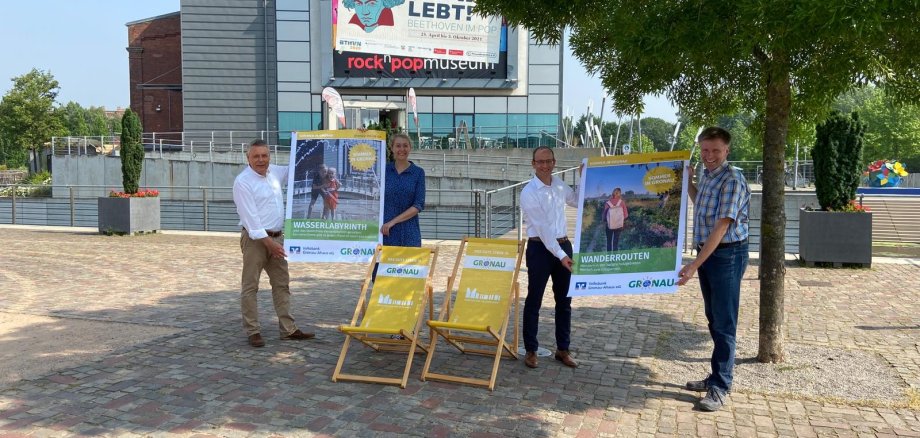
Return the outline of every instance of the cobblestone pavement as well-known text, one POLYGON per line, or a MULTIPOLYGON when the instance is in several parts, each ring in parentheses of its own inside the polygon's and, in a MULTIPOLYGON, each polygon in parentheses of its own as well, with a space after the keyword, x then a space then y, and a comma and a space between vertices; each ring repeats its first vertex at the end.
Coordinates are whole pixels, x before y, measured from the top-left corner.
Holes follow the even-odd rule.
MULTIPOLYGON (((107 237, 80 230, 60 230, 1 227, 0 312, 54 317, 55 324, 21 329, 53 331, 61 336, 80 336, 67 328, 76 320, 168 327, 181 330, 45 375, 0 387, 0 437, 93 435, 144 436, 464 436, 479 437, 618 436, 853 436, 920 436, 920 260, 876 264, 870 269, 807 269, 789 264, 786 280, 787 343, 867 351, 883 357, 910 388, 903 402, 888 405, 803 398, 794 394, 733 393, 731 406, 714 414, 694 410, 696 395, 680 389, 684 381, 702 376, 658 375, 654 366, 662 332, 706 331, 697 282, 672 295, 577 298, 574 305, 573 350, 582 367, 569 370, 547 357, 532 371, 520 361, 503 360, 496 391, 418 380, 424 356, 418 354, 407 389, 372 384, 333 383, 330 378, 344 338, 335 328, 350 320, 365 267, 342 264, 292 264, 293 310, 301 327, 318 331, 316 341, 279 341, 269 293, 259 294, 265 349, 248 348, 241 328, 238 299, 240 255, 236 234, 165 234, 131 237, 107 237)), ((755 265, 744 276, 740 337, 757 340, 758 290, 755 265)), ((352 370, 399 374, 398 357, 357 346, 346 365, 352 370)), ((490 365, 489 359, 460 357, 441 347, 439 369, 473 373, 490 365)), ((442 293, 457 249, 457 242, 428 242, 440 249, 435 293, 442 293)), ((541 343, 552 349, 552 295, 547 293, 542 316, 541 343)), ((16 349, 23 333, 0 333, 0 350, 16 349)))

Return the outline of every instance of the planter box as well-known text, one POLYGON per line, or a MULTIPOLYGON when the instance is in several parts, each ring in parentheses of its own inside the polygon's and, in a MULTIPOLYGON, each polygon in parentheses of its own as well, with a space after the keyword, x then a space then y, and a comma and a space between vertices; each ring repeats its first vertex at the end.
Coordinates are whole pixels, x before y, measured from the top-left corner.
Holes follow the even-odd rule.
POLYGON ((800 258, 808 266, 812 266, 816 263, 833 263, 836 268, 844 263, 851 264, 859 264, 865 267, 871 266, 872 256, 872 213, 852 213, 817 211, 810 211, 800 208, 799 239, 799 246, 800 258))
POLYGON ((102 197, 98 199, 98 229, 101 234, 125 234, 148 233, 157 232, 160 228, 160 197, 133 197, 129 198, 102 197))

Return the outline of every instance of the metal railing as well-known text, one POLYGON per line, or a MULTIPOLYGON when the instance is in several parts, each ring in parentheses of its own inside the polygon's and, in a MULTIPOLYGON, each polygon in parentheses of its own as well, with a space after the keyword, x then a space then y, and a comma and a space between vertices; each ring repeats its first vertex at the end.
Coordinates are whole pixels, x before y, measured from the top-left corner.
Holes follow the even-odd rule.
MULTIPOLYGON (((507 125, 503 126, 472 126, 468 128, 453 126, 438 126, 409 131, 400 129, 411 137, 417 149, 446 149, 533 148, 540 146, 556 146, 558 130, 557 125, 507 125)), ((290 150, 289 131, 262 131, 206 131, 152 132, 142 133, 142 143, 148 152, 225 152, 244 151, 252 139, 261 139, 269 142, 278 150, 290 150)), ((54 153, 60 155, 95 155, 114 154, 120 147, 119 135, 107 136, 53 136, 51 144, 54 153)))
MULTIPOLYGON (((53 226, 96 227, 98 218, 97 198, 108 196, 112 188, 103 186, 44 185, 8 184, 0 186, 0 224, 42 225, 53 226)), ((231 187, 198 187, 169 186, 165 187, 144 187, 159 190, 161 201, 161 228, 168 230, 210 231, 237 231, 239 219, 233 202, 231 187)), ((486 191, 479 189, 428 189, 427 194, 427 208, 420 213, 421 230, 426 238, 439 239, 459 239, 465 236, 483 237, 489 228, 485 218, 484 200, 486 191)))
MULTIPOLYGON (((523 219, 519 205, 520 193, 530 180, 526 180, 511 185, 484 192, 485 200, 484 212, 486 228, 484 232, 487 237, 498 237, 504 235, 512 230, 517 229, 517 239, 523 238, 523 219)), ((581 166, 575 166, 552 173, 571 186, 576 186, 579 175, 576 171, 581 166)))

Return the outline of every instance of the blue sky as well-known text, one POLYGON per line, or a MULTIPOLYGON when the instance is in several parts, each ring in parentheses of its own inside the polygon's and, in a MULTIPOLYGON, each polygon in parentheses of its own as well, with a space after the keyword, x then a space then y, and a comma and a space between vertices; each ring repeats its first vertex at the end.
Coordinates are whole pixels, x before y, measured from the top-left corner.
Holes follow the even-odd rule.
MULTIPOLYGON (((127 107, 129 103, 129 93, 126 22, 178 11, 180 0, 157 0, 137 1, 115 0, 34 0, 5 2, 3 6, 4 23, 0 30, 0 94, 5 94, 12 85, 11 78, 26 73, 34 67, 51 72, 61 85, 58 102, 65 103, 72 100, 84 106, 127 107)), ((594 114, 598 114, 604 93, 597 78, 588 76, 582 66, 566 51, 564 63, 564 114, 567 108, 577 116, 585 113, 589 100, 593 101, 594 114)), ((646 116, 660 117, 670 122, 676 121, 675 111, 665 98, 648 97, 646 101, 646 116)), ((604 120, 615 120, 607 101, 604 120)))
POLYGON ((649 170, 659 166, 671 167, 675 166, 675 162, 662 162, 656 163, 633 165, 621 165, 593 168, 589 168, 586 174, 585 193, 586 198, 592 198, 611 194, 614 188, 620 187, 623 193, 630 191, 640 195, 647 195, 648 191, 643 184, 643 178, 649 170))

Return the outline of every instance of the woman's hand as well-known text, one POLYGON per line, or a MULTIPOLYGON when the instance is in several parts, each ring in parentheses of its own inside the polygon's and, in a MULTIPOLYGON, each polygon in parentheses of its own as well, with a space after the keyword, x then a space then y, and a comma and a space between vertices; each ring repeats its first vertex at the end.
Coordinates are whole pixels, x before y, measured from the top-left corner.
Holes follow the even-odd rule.
POLYGON ((383 236, 389 236, 390 231, 393 225, 396 225, 391 222, 387 222, 382 225, 380 231, 383 236))

